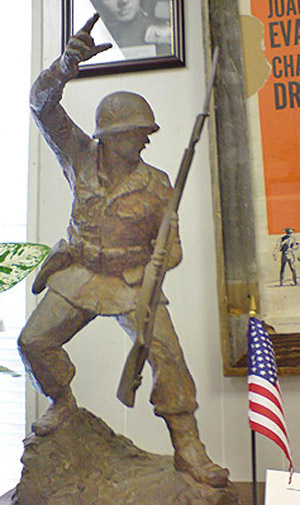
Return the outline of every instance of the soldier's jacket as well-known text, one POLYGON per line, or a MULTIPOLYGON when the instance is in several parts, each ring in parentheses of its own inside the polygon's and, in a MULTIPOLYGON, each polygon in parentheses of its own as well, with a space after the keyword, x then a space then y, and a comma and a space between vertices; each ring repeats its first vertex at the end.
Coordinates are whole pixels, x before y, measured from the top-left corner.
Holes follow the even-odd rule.
MULTIPOLYGON (((50 68, 41 73, 32 88, 31 97, 31 110, 41 132, 57 157, 73 193, 73 203, 68 232, 69 245, 66 249, 66 262, 64 266, 61 255, 56 272, 55 254, 47 262, 42 273, 46 284, 74 304, 98 314, 119 314, 134 309, 137 293, 142 281, 144 268, 150 258, 164 209, 171 192, 171 187, 167 174, 141 161, 137 167, 116 187, 110 187, 102 162, 102 145, 93 140, 74 124, 60 104, 64 86, 68 80, 62 73, 57 59, 50 68)), ((177 237, 174 241, 169 260, 169 268, 174 267, 181 260, 181 247, 177 229, 177 237)))
POLYGON ((294 256, 294 252, 296 249, 296 241, 294 237, 290 235, 286 235, 280 238, 280 252, 283 253, 288 259, 288 257, 293 258, 294 256))

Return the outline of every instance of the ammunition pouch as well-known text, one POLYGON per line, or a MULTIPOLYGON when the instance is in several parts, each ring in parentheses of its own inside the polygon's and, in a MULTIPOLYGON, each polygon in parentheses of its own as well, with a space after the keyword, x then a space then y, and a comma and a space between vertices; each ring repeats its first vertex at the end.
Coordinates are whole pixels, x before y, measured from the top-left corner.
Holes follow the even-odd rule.
POLYGON ((36 277, 32 286, 32 292, 35 294, 39 294, 45 289, 49 276, 58 271, 67 268, 72 262, 72 257, 69 249, 69 245, 67 241, 62 238, 53 248, 42 264, 41 268, 38 273, 36 277))
MULTIPOLYGON (((71 243, 71 252, 74 263, 79 263, 95 273, 123 277, 124 272, 128 270, 132 271, 138 268, 139 272, 139 282, 143 275, 143 267, 149 262, 151 255, 151 247, 145 246, 108 247, 104 247, 87 242, 76 240, 72 236, 71 243)), ((136 283, 137 281, 132 282, 136 283)))

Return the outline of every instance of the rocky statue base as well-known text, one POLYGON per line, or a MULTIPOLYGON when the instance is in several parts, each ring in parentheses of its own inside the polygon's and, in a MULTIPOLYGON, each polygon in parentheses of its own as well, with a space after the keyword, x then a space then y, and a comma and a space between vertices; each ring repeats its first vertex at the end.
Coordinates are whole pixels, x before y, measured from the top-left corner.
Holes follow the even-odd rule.
POLYGON ((172 457, 150 454, 135 447, 131 441, 122 436, 116 435, 103 421, 84 409, 78 409, 77 413, 56 431, 43 437, 32 434, 25 440, 25 450, 22 459, 24 467, 21 480, 16 489, 11 501, 11 505, 157 505, 243 505, 232 483, 225 488, 217 489, 198 483, 188 475, 174 470, 172 457))

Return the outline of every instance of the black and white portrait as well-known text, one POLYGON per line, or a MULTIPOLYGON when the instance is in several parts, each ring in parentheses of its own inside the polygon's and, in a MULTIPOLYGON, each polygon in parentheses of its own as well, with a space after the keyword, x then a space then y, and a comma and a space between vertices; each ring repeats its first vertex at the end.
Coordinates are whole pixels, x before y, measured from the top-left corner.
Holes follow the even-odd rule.
POLYGON ((90 18, 96 12, 100 13, 100 18, 93 29, 92 34, 96 44, 100 44, 104 42, 109 42, 113 45, 110 50, 99 54, 90 61, 88 65, 97 65, 123 63, 135 61, 151 62, 160 61, 160 69, 163 65, 163 60, 169 61, 166 66, 180 66, 184 65, 183 48, 183 29, 182 0, 63 0, 66 6, 65 15, 70 17, 71 22, 64 25, 70 25, 72 33, 64 34, 65 41, 73 33, 77 32, 83 24, 84 20, 90 18))
POLYGON ((171 33, 170 4, 170 0, 147 0, 147 2, 140 0, 90 0, 96 10, 100 15, 103 22, 113 38, 114 41, 122 51, 125 57, 138 57, 139 53, 153 56, 167 54, 171 54, 171 33), (142 51, 141 46, 145 46, 142 51))

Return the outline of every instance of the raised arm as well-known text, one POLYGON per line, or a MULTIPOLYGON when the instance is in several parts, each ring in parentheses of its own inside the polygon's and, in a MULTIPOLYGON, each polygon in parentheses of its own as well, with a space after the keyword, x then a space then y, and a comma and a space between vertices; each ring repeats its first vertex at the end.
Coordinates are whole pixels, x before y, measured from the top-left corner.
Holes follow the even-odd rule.
POLYGON ((64 88, 67 82, 77 75, 79 68, 79 63, 87 60, 99 53, 111 47, 111 44, 103 44, 96 46, 93 39, 90 34, 93 27, 99 18, 98 13, 91 17, 80 31, 71 37, 64 52, 61 57, 54 61, 49 68, 41 72, 32 87, 30 97, 30 106, 32 114, 42 134, 56 155, 60 163, 65 170, 68 170, 76 158, 91 141, 90 137, 85 134, 70 118, 59 102, 61 100, 64 88))

